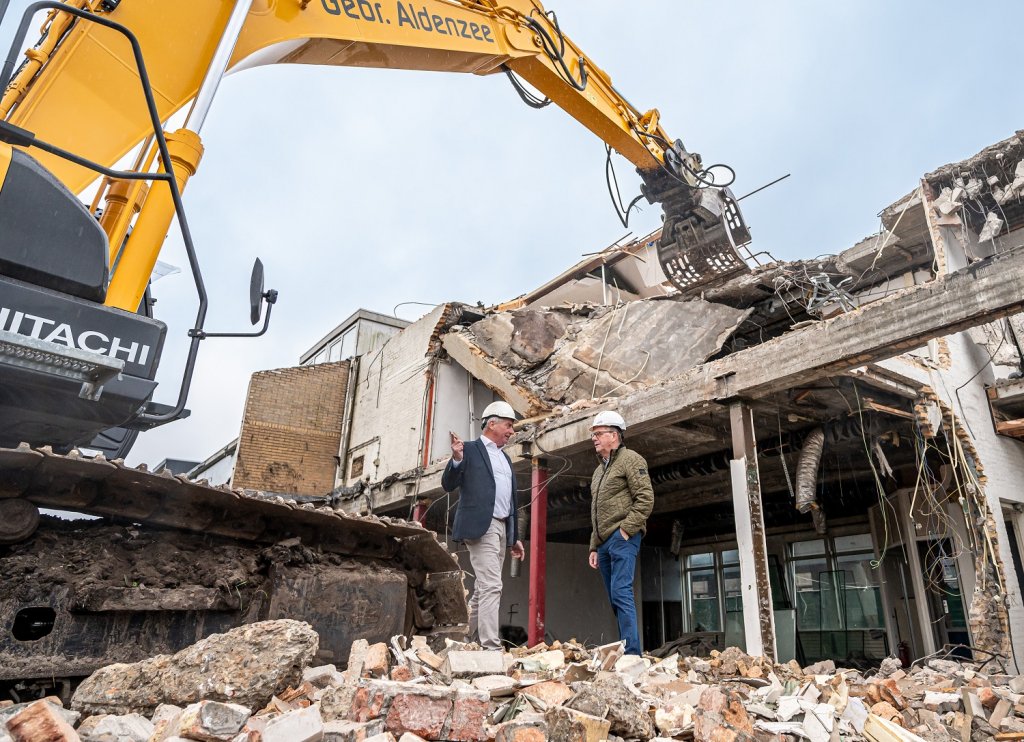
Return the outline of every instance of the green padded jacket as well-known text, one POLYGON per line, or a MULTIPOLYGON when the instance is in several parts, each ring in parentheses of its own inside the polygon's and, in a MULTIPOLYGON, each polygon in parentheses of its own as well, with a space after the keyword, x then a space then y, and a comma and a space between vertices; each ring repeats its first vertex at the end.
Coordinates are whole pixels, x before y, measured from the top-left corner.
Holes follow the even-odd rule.
POLYGON ((616 529, 621 528, 631 537, 638 532, 645 532, 647 519, 652 512, 654 501, 654 494, 645 459, 634 451, 621 446, 612 452, 607 466, 601 461, 593 474, 591 486, 591 516, 592 530, 590 542, 590 551, 594 551, 612 535, 616 529))

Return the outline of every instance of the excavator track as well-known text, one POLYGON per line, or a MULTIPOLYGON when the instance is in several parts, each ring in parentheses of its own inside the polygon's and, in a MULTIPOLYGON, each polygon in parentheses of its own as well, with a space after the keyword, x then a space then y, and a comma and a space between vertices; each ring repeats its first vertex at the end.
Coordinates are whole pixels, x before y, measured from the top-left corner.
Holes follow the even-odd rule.
POLYGON ((463 634, 468 616, 462 573, 455 558, 432 532, 410 521, 347 514, 323 505, 296 502, 280 495, 217 486, 79 453, 60 454, 26 446, 0 449, 0 690, 19 697, 38 691, 63 691, 99 667, 178 650, 207 635, 254 621, 285 617, 308 621, 321 635, 319 660, 344 664, 352 640, 386 641, 396 633, 463 634), (69 521, 37 513, 39 508, 78 513, 100 519, 69 521))

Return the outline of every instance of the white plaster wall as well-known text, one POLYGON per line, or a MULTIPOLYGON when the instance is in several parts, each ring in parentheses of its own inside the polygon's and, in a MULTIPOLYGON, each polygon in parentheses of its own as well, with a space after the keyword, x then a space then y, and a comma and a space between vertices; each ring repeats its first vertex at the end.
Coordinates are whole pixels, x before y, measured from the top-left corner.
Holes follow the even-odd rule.
POLYGON ((451 456, 449 432, 454 432, 465 441, 480 437, 480 414, 487 405, 499 398, 480 382, 472 378, 466 369, 451 359, 438 364, 432 423, 432 430, 430 446, 430 463, 445 461, 451 456))
POLYGON ((422 414, 427 383, 425 372, 430 361, 426 356, 431 336, 444 310, 443 304, 388 340, 379 351, 361 357, 353 414, 351 423, 350 452, 376 437, 380 439, 376 455, 377 463, 374 468, 367 461, 367 470, 375 472, 374 481, 395 473, 406 471, 417 467, 422 423, 422 414))

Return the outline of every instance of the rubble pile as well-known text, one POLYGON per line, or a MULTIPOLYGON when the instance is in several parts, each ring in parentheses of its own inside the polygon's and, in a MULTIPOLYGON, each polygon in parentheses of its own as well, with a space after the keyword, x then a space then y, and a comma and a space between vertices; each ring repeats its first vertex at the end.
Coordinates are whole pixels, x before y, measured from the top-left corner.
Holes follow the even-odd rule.
POLYGON ((685 301, 654 299, 609 306, 583 304, 496 312, 443 339, 448 353, 457 353, 461 343, 485 357, 532 401, 535 411, 605 396, 616 396, 678 376, 718 352, 751 311, 696 299, 685 301))
POLYGON ((209 638, 173 656, 104 668, 82 683, 67 710, 53 697, 29 703, 0 705, 0 742, 416 742, 424 739, 457 742, 599 742, 603 740, 692 740, 715 742, 745 742, 753 740, 873 740, 1024 740, 1024 676, 1003 675, 995 664, 929 659, 905 669, 892 657, 871 673, 841 668, 828 660, 802 669, 797 663, 777 664, 733 648, 704 657, 640 657, 624 655, 621 642, 590 649, 572 641, 499 652, 435 636, 394 637, 389 643, 353 642, 347 667, 309 666, 316 649, 316 634, 305 624, 284 620, 253 624, 209 638))

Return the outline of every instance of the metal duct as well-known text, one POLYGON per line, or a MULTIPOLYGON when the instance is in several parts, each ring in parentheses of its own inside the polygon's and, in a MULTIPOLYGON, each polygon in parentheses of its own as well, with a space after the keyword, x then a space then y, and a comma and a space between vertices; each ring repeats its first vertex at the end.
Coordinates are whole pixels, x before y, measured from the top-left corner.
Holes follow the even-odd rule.
POLYGON ((801 449, 797 465, 796 482, 795 505, 799 512, 812 514, 816 530, 820 533, 824 533, 825 529, 824 515, 817 500, 817 475, 822 456, 825 439, 825 430, 820 427, 815 429, 807 436, 801 449))

